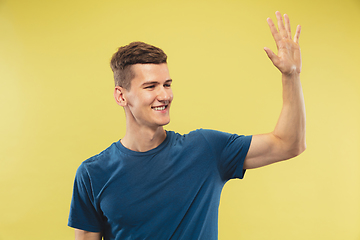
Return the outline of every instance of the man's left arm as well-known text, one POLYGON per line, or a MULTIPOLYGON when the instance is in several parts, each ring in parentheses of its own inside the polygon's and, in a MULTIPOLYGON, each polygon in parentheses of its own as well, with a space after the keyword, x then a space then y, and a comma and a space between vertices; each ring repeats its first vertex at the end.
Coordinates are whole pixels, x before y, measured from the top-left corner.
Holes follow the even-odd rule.
POLYGON ((278 49, 278 55, 274 54, 269 48, 264 48, 268 56, 275 66, 279 69, 282 74, 283 98, 283 104, 280 116, 273 132, 266 134, 254 135, 246 158, 244 164, 244 169, 248 169, 260 167, 297 156, 304 151, 306 147, 305 138, 305 107, 303 94, 300 80, 301 64, 301 59, 300 48, 298 43, 300 34, 301 27, 298 26, 293 40, 291 37, 290 22, 288 16, 284 14, 285 26, 280 13, 276 11, 276 16, 279 30, 278 32, 272 20, 269 17, 267 20, 278 49))

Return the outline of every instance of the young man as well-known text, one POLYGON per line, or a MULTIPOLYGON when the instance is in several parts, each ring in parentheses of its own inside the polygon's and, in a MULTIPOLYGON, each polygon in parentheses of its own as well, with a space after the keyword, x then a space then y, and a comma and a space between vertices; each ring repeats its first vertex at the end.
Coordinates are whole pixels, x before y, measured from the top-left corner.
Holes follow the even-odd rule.
POLYGON ((120 48, 113 56, 111 64, 115 80, 114 96, 117 103, 124 108, 126 117, 126 133, 124 137, 99 154, 83 162, 77 171, 68 225, 74 228, 76 239, 162 239, 217 239, 218 206, 222 187, 231 178, 243 178, 245 169, 256 168, 294 157, 305 150, 305 113, 303 95, 299 76, 301 69, 301 60, 299 44, 300 26, 297 27, 294 40, 291 39, 290 25, 288 16, 284 14, 285 26, 280 12, 276 12, 279 31, 277 31, 271 19, 267 20, 278 48, 278 56, 269 49, 265 48, 266 53, 273 63, 282 72, 283 96, 283 107, 277 125, 272 133, 250 136, 243 136, 210 130, 197 130, 184 135, 164 130, 163 126, 170 122, 169 111, 173 98, 171 87, 171 80, 166 62, 166 54, 160 49, 142 42, 135 42, 120 48))

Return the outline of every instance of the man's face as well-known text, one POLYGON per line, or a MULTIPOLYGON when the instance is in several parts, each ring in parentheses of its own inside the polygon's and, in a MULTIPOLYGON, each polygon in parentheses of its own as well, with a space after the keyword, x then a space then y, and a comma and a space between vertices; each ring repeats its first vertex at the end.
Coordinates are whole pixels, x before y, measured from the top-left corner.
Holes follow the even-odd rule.
POLYGON ((166 63, 161 64, 138 64, 132 65, 132 70, 135 76, 131 81, 131 86, 129 91, 124 90, 124 97, 127 103, 126 107, 128 124, 136 124, 140 126, 157 127, 168 124, 170 120, 169 110, 173 97, 171 86, 172 81, 170 77, 168 68, 166 63))

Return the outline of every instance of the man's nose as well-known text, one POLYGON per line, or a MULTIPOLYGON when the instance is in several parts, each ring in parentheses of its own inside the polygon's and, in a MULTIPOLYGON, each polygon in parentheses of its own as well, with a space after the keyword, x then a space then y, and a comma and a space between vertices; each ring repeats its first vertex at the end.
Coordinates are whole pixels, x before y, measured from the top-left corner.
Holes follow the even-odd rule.
POLYGON ((171 89, 167 89, 163 87, 161 87, 158 93, 158 100, 161 101, 170 101, 172 97, 172 93, 171 89))

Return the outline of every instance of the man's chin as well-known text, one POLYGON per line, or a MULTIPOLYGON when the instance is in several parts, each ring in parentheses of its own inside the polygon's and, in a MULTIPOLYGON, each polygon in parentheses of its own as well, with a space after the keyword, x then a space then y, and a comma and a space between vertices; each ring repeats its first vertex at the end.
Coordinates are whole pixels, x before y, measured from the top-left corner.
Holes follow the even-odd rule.
POLYGON ((167 123, 162 124, 162 126, 166 126, 167 125, 171 122, 169 121, 165 122, 167 123))
POLYGON ((165 121, 158 124, 161 126, 165 126, 169 124, 170 123, 170 119, 167 121, 165 121))

